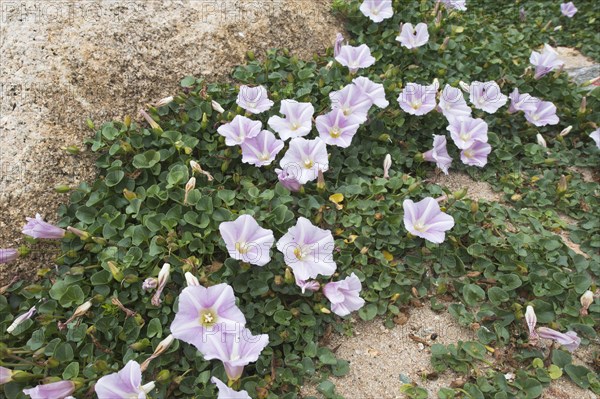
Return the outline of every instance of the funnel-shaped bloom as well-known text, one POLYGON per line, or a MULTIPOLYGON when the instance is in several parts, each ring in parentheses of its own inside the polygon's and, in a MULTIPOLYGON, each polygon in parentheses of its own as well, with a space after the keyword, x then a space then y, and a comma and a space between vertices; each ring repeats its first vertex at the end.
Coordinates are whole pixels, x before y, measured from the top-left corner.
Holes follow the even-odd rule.
POLYGON ((528 329, 529 335, 529 339, 535 341, 538 337, 538 335, 535 329, 537 322, 537 318, 534 310, 532 306, 527 306, 525 315, 525 319, 528 329))
POLYGON ((370 18, 373 22, 378 23, 393 16, 394 12, 392 5, 392 0, 364 0, 360 7, 360 10, 365 16, 370 18))
POLYGON ((353 84, 349 84, 340 90, 332 92, 329 95, 332 109, 341 109, 347 117, 353 117, 361 123, 367 120, 368 113, 373 103, 371 98, 359 85, 353 84))
POLYGON ((170 327, 171 333, 176 338, 193 345, 202 352, 212 337, 220 336, 221 332, 232 333, 239 330, 245 326, 246 320, 243 314, 236 305, 236 301, 232 287, 226 284, 219 284, 208 288, 200 286, 189 286, 183 289, 179 297, 179 308, 170 327))
POLYGON ((565 16, 569 18, 572 18, 577 12, 578 11, 573 2, 567 2, 569 3, 565 3, 561 4, 560 9, 561 7, 561 13, 565 16))
POLYGON ((439 83, 435 82, 431 85, 426 86, 413 83, 408 83, 399 96, 398 101, 401 108, 406 112, 413 115, 424 115, 436 108, 436 97, 439 83))
POLYGON ((298 192, 302 188, 302 184, 293 176, 288 174, 285 170, 279 169, 275 169, 279 181, 282 185, 284 187, 288 190, 292 192, 298 192))
POLYGON ((530 63, 536 67, 534 78, 539 79, 549 73, 553 70, 562 66, 565 63, 558 58, 558 54, 552 47, 545 43, 542 53, 533 51, 530 57, 530 63))
POLYGON ((319 170, 324 172, 328 170, 329 166, 328 156, 325 142, 318 137, 312 140, 307 140, 303 138, 295 138, 290 141, 289 148, 281 160, 280 165, 287 175, 292 177, 301 184, 305 184, 309 181, 317 179, 319 170))
POLYGON ((574 352, 580 345, 581 341, 576 332, 572 331, 569 331, 565 333, 561 333, 555 330, 545 327, 539 327, 537 331, 540 338, 553 340, 563 346, 570 352, 574 352))
POLYGON ((389 101, 386 99, 385 90, 383 84, 375 83, 369 79, 365 77, 358 77, 353 80, 353 83, 361 89, 364 93, 371 101, 375 105, 380 108, 385 108, 389 105, 389 101))
POLYGON ((17 250, 15 249, 9 248, 7 249, 0 249, 0 264, 7 263, 11 262, 17 259, 19 255, 17 250))
POLYGON ((336 282, 330 282, 323 287, 323 294, 331 301, 331 310, 339 316, 343 317, 361 308, 366 302, 359 296, 362 289, 361 283, 358 277, 353 272, 351 275, 343 280, 336 282))
POLYGON ((464 149, 461 153, 461 159, 464 164, 472 166, 483 167, 487 164, 487 157, 491 152, 492 148, 488 143, 479 141, 475 141, 469 148, 464 149))
POLYGON ((453 217, 441 211, 438 202, 430 196, 416 203, 409 199, 403 201, 404 217, 404 224, 406 229, 412 234, 438 244, 443 242, 445 238, 445 232, 454 226, 454 221, 453 217))
MULTIPOLYGON (((71 381, 60 381, 48 384, 39 385, 33 388, 23 390, 23 393, 30 396, 33 399, 63 399, 72 394, 76 389, 75 383, 71 381)), ((114 399, 114 396, 110 397, 114 399)), ((100 399, 104 399, 102 396, 100 399)))
POLYGON ((219 334, 209 337, 204 348, 201 351, 206 361, 216 359, 223 362, 226 373, 230 380, 234 381, 239 379, 243 372, 244 367, 250 363, 257 361, 263 349, 268 345, 269 341, 268 335, 264 334, 256 336, 252 335, 250 330, 244 328, 233 334, 219 334))
POLYGON ((253 114, 261 113, 271 108, 274 103, 268 97, 267 89, 263 86, 251 87, 242 84, 236 102, 240 107, 253 114))
POLYGON ((450 10, 455 10, 464 11, 467 9, 466 6, 466 0, 441 0, 442 3, 450 10))
POLYGON ((290 138, 306 136, 312 130, 312 119, 314 112, 314 108, 311 103, 299 102, 292 100, 283 100, 281 104, 280 112, 287 117, 285 119, 278 116, 272 116, 268 121, 268 125, 279 134, 280 138, 285 141, 290 138))
POLYGON ((402 25, 400 34, 395 39, 400 42, 402 46, 411 49, 420 47, 426 44, 429 40, 429 36, 427 24, 423 23, 418 23, 415 27, 410 23, 406 23, 402 25))
POLYGON ((44 221, 40 214, 36 214, 36 218, 31 218, 27 217, 26 219, 28 223, 23 227, 22 233, 30 236, 34 238, 55 239, 59 239, 63 238, 66 232, 64 229, 55 226, 44 221))
POLYGON ((537 105, 541 100, 526 93, 520 94, 518 88, 515 88, 509 96, 511 103, 508 112, 513 113, 520 111, 532 111, 536 109, 537 105))
POLYGON ((222 222, 219 227, 219 230, 231 257, 238 260, 259 266, 265 266, 270 260, 270 249, 273 245, 275 240, 272 230, 262 228, 252 216, 248 215, 241 215, 235 221, 227 222, 222 222))
POLYGON ((250 164, 259 167, 269 165, 274 161, 277 155, 284 148, 284 143, 282 140, 278 140, 273 133, 267 130, 263 130, 255 137, 246 139, 242 145, 242 162, 250 164))
POLYGON ((554 125, 559 124, 559 118, 556 114, 557 110, 556 106, 552 102, 544 101, 539 101, 536 105, 535 109, 525 112, 525 117, 527 121, 537 126, 554 125))
POLYGON ((501 90, 498 84, 494 81, 482 82, 474 81, 469 85, 470 101, 475 108, 482 110, 488 113, 495 113, 498 109, 506 104, 508 99, 506 95, 502 94, 501 90))
POLYGON ((600 128, 598 129, 597 129, 593 132, 590 134, 590 138, 592 138, 596 144, 596 145, 600 150, 600 128))
POLYGON ((448 170, 452 163, 452 159, 449 155, 447 149, 447 141, 445 136, 441 135, 433 135, 434 138, 433 143, 433 148, 423 154, 424 160, 436 163, 436 165, 444 174, 448 175, 448 170))
POLYGON ((154 381, 142 386, 142 374, 140 365, 136 361, 130 360, 119 372, 110 374, 103 377, 98 380, 95 386, 95 391, 99 399, 131 398, 142 399, 147 398, 147 393, 151 392, 155 386, 154 381))
POLYGON ((245 390, 240 391, 236 391, 230 388, 224 383, 216 377, 212 377, 211 380, 212 383, 216 384, 218 390, 218 394, 217 399, 252 399, 245 390))
POLYGON ((316 126, 321 138, 326 144, 338 146, 344 148, 350 146, 352 139, 357 132, 360 125, 360 121, 351 116, 347 118, 339 107, 324 115, 322 115, 316 118, 316 126))
POLYGON ((348 45, 343 45, 340 50, 339 54, 334 58, 342 65, 348 67, 352 74, 356 73, 358 69, 370 67, 374 64, 376 60, 371 54, 369 47, 365 44, 356 47, 348 45))
POLYGON ((293 271, 296 278, 300 280, 306 280, 317 277, 320 274, 324 276, 330 276, 336 271, 336 265, 333 259, 333 252, 335 245, 333 237, 330 231, 319 228, 315 226, 306 218, 300 217, 295 226, 291 227, 288 231, 277 243, 277 249, 284 254, 285 262, 293 271))
POLYGON ((12 377, 13 371, 7 368, 0 366, 0 385, 2 385, 12 381, 12 377))
POLYGON ((482 119, 475 119, 468 117, 464 118, 454 119, 447 128, 456 146, 460 149, 465 149, 471 147, 475 141, 484 142, 488 142, 488 124, 482 119))
POLYGON ((446 85, 442 92, 439 100, 438 109, 446 118, 450 122, 454 119, 462 117, 470 117, 472 112, 471 108, 467 104, 462 92, 459 88, 455 88, 449 85, 446 85))
POLYGON ((217 131, 221 136, 225 137, 225 142, 227 146, 241 145, 246 139, 255 137, 262 131, 262 123, 259 121, 255 121, 243 116, 237 115, 231 122, 223 125, 218 128, 217 131))

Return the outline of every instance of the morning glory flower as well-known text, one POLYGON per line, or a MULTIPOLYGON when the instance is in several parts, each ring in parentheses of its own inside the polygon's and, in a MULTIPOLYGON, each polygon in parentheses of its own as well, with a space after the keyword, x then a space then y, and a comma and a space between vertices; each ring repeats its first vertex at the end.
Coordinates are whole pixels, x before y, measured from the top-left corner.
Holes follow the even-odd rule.
POLYGON ((399 106, 406 112, 413 115, 424 115, 436 108, 436 98, 438 87, 439 87, 436 80, 432 85, 425 86, 414 83, 408 83, 398 98, 399 106))
POLYGON ((323 294, 328 298, 331 303, 331 310, 339 316, 343 317, 363 307, 366 302, 360 296, 360 291, 363 289, 361 283, 358 277, 353 272, 351 275, 343 280, 336 282, 330 282, 323 287, 323 294))
POLYGON ((470 117, 472 112, 471 108, 467 104, 462 92, 459 88, 455 88, 447 84, 444 88, 441 94, 438 106, 438 110, 444 115, 449 122, 453 119, 461 117, 470 117))
POLYGON ((358 77, 353 80, 354 85, 358 86, 363 92, 371 101, 375 105, 380 108, 385 108, 389 105, 389 101, 386 99, 385 92, 383 84, 375 83, 368 78, 364 77, 358 77))
POLYGON ((284 187, 288 190, 292 192, 299 192, 303 185, 299 183, 294 176, 288 174, 285 170, 279 169, 275 169, 279 181, 282 185, 284 187))
POLYGON ((12 262, 18 258, 19 254, 17 249, 7 248, 9 249, 0 249, 0 264, 12 262))
POLYGON ((253 114, 259 114, 271 108, 274 103, 268 97, 267 89, 263 86, 251 87, 242 84, 236 102, 240 107, 253 114))
POLYGON ((536 105, 535 109, 525 112, 525 117, 527 121, 537 126, 555 125, 559 123, 559 118, 556 114, 557 109, 555 105, 551 102, 545 101, 539 101, 536 105))
POLYGON ((349 84, 340 90, 331 92, 329 95, 332 109, 341 109, 347 117, 351 116, 358 120, 360 124, 367 120, 368 113, 373 103, 372 99, 359 85, 353 84, 349 84))
POLYGON ((322 115, 316 118, 316 126, 321 138, 326 144, 338 146, 342 148, 346 148, 350 146, 352 139, 357 132, 361 122, 354 117, 346 117, 340 108, 337 108, 324 115, 322 115))
POLYGON ((448 170, 452 163, 452 159, 449 155, 447 149, 447 141, 445 136, 441 135, 433 135, 434 138, 433 143, 433 148, 423 154, 423 158, 427 161, 436 163, 436 165, 444 174, 448 175, 448 170))
POLYGON ((565 63, 558 58, 558 54, 552 47, 547 44, 545 44, 542 52, 541 53, 533 51, 530 57, 530 63, 536 67, 534 78, 537 80, 549 73, 553 70, 560 67, 565 63))
POLYGON ((269 339, 267 334, 255 336, 248 329, 244 328, 233 334, 219 334, 209 337, 203 350, 201 351, 205 360, 211 360, 216 359, 222 361, 229 380, 234 381, 238 380, 242 375, 244 367, 250 363, 256 362, 262 351, 269 343, 269 339))
POLYGON ((274 245, 275 239, 272 230, 262 228, 252 216, 248 215, 240 215, 235 221, 227 222, 222 222, 219 226, 219 230, 222 237, 225 242, 227 249, 231 257, 238 260, 259 266, 265 266, 270 260, 270 248, 274 245))
POLYGON ((333 252, 335 245, 332 233, 328 230, 325 230, 315 226, 306 218, 300 217, 295 226, 291 227, 287 232, 277 243, 277 249, 283 253, 285 262, 293 271, 296 278, 300 280, 308 280, 316 277, 320 274, 324 276, 331 276, 335 271, 337 267, 333 259, 333 252))
POLYGON ((307 291, 305 290, 314 291, 318 291, 320 287, 320 286, 319 282, 315 280, 311 280, 305 281, 306 280, 301 280, 296 277, 295 282, 298 287, 300 287, 302 294, 303 294, 307 291))
POLYGON ((535 329, 537 322, 537 318, 534 310, 532 306, 527 306, 525 316, 525 320, 528 328, 529 334, 529 339, 533 341, 537 340, 538 336, 537 331, 536 333, 535 329))
POLYGON ((356 47, 348 45, 343 45, 340 50, 339 54, 335 58, 340 64, 349 68, 351 74, 355 74, 358 70, 358 69, 370 67, 374 64, 376 60, 371 54, 369 47, 365 44, 356 47))
POLYGON ((392 0, 364 0, 359 9, 365 16, 370 18, 373 22, 378 23, 393 16, 394 12, 392 5, 392 0))
POLYGON ((147 398, 147 393, 151 392, 155 387, 155 383, 151 382, 142 386, 142 373, 140 365, 135 360, 130 360, 119 372, 106 375, 99 379, 95 386, 95 391, 99 399, 131 398, 142 399, 147 398))
POLYGON ((11 324, 6 330, 8 333, 12 333, 17 327, 25 321, 33 317, 37 311, 35 306, 33 306, 26 312, 15 318, 11 324))
POLYGON ((441 1, 448 9, 453 10, 457 10, 464 11, 467 9, 466 6, 466 0, 441 0, 441 1))
POLYGON ((545 327, 539 327, 537 331, 540 338, 553 340, 566 348, 569 352, 573 352, 580 346, 581 340, 575 331, 569 331, 565 333, 561 333, 555 330, 545 327))
POLYGON ((447 128, 456 146, 460 149, 465 149, 471 147, 475 141, 484 142, 488 142, 488 124, 482 119, 476 119, 468 117, 458 118, 453 120, 447 128))
POLYGON ((420 237, 437 244, 442 243, 445 239, 445 232, 454 226, 454 221, 453 217, 441 211, 438 202, 430 196, 416 203, 407 198, 403 203, 404 215, 404 226, 412 235, 420 237))
POLYGON ((216 384, 218 390, 218 394, 217 399, 251 399, 247 392, 248 391, 243 390, 238 392, 228 387, 227 385, 217 378, 213 376, 211 379, 212 383, 216 384))
POLYGON ((578 11, 573 2, 567 2, 569 3, 565 3, 561 4, 560 9, 561 7, 561 13, 565 16, 569 18, 572 18, 577 12, 578 11))
POLYGON ((245 326, 246 320, 244 315, 236 305, 236 300, 233 289, 230 285, 223 283, 206 288, 202 286, 189 286, 183 289, 179 297, 178 310, 173 321, 169 327, 174 337, 195 346, 199 351, 203 352, 210 339, 221 332, 232 333, 239 330, 245 326))
POLYGON ((267 130, 263 130, 255 137, 246 139, 241 145, 242 151, 242 162, 250 164, 259 167, 269 165, 274 161, 277 155, 284 148, 284 143, 282 140, 278 140, 273 133, 267 130))
MULTIPOLYGON (((76 386, 74 382, 70 381, 66 381, 62 380, 64 381, 60 381, 48 384, 39 385, 33 388, 23 390, 23 393, 30 396, 33 399, 63 399, 69 396, 76 390, 76 386)), ((100 397, 100 399, 105 399, 101 397, 100 397)))
POLYGON ((319 169, 323 172, 327 171, 329 167, 328 155, 325 142, 318 137, 312 140, 307 140, 303 138, 295 138, 291 140, 287 151, 281 160, 280 165, 287 175, 292 177, 298 181, 302 185, 310 181, 317 179, 319 169))
POLYGON ((415 27, 410 23, 406 23, 402 25, 400 34, 395 39, 400 42, 402 46, 411 49, 418 48, 428 43, 429 37, 428 29, 427 24, 423 23, 418 23, 415 27))
POLYGON ((150 291, 154 289, 158 286, 158 279, 156 278, 151 277, 145 279, 142 284, 142 289, 145 291, 150 291))
POLYGON ((487 164, 487 157, 491 152, 491 147, 488 143, 479 141, 475 141, 469 148, 464 149, 461 153, 461 159, 464 164, 472 166, 483 167, 487 164))
POLYGON ((7 368, 0 366, 0 385, 1 385, 5 384, 13 380, 12 379, 13 371, 7 368))
POLYGON ((508 99, 506 95, 502 94, 501 90, 498 84, 494 81, 482 82, 474 81, 469 85, 470 101, 475 108, 482 110, 488 113, 495 113, 500 108, 506 104, 508 99))
POLYGON ((64 229, 55 226, 44 221, 40 214, 36 214, 36 218, 31 218, 27 217, 26 219, 28 223, 23 227, 22 233, 34 238, 55 239, 62 239, 66 232, 64 229))
POLYGON ((594 141, 595 142, 597 147, 600 149, 600 128, 598 129, 597 129, 593 132, 590 135, 590 136, 594 141))
POLYGON ((282 100, 281 104, 280 113, 286 116, 286 118, 282 118, 278 116, 272 116, 268 121, 268 126, 278 133, 282 140, 286 141, 290 138, 305 136, 312 130, 312 119, 314 112, 314 108, 311 103, 303 102, 299 102, 292 100, 282 100))
POLYGON ((259 121, 255 121, 243 116, 237 115, 232 121, 219 127, 216 132, 225 138, 225 142, 227 146, 233 146, 240 145, 248 138, 256 137, 262 131, 262 123, 259 121))
POLYGON ((535 110, 537 106, 537 103, 541 101, 537 98, 525 93, 520 94, 518 88, 515 88, 509 96, 511 103, 508 110, 509 113, 514 113, 520 111, 526 112, 535 110))

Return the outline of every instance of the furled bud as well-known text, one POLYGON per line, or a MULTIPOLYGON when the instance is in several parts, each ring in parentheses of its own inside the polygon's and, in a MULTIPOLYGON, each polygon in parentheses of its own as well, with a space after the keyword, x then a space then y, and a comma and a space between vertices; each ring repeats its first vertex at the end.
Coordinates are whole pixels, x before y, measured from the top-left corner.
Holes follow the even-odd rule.
POLYGON ((212 100, 211 103, 212 108, 217 112, 222 114, 222 113, 226 112, 225 111, 221 105, 217 102, 214 100, 212 100))
POLYGON ((174 98, 173 96, 169 96, 162 99, 157 102, 156 102, 155 106, 158 107, 164 106, 169 104, 170 103, 174 100, 174 98))
POLYGON ((564 137, 569 134, 573 127, 574 126, 568 126, 568 127, 562 130, 559 135, 560 137, 564 137))
POLYGON ((123 190, 123 196, 129 201, 131 201, 137 198, 137 194, 136 193, 125 188, 123 190))
POLYGON ((199 280, 192 274, 190 272, 186 272, 185 274, 185 278, 187 283, 187 286, 200 286, 199 280))
POLYGON ((446 36, 441 46, 439 47, 438 52, 444 52, 447 48, 450 38, 450 37, 446 36))
POLYGON ((69 226, 66 230, 74 234, 79 237, 82 241, 86 241, 91 238, 91 235, 88 233, 84 231, 77 229, 73 227, 69 226))
POLYGON ((120 282, 122 281, 124 277, 123 273, 115 262, 111 261, 107 261, 107 266, 111 274, 116 281, 120 282))
POLYGON ((151 301, 154 306, 159 306, 162 301, 160 297, 163 290, 169 278, 170 274, 170 264, 165 263, 161 269, 158 276, 158 286, 156 291, 151 301))
POLYGON ((459 85, 464 92, 469 93, 470 91, 470 86, 464 82, 460 80, 459 85))
POLYGON ((587 105, 587 97, 584 96, 581 101, 580 107, 579 110, 579 114, 582 115, 586 113, 587 105))
POLYGON ((5 330, 9 333, 11 333, 21 324, 35 315, 36 311, 35 305, 26 312, 15 318, 11 325, 5 330))
POLYGON ((146 291, 152 290, 158 286, 158 279, 154 278, 146 278, 142 284, 142 289, 146 291))
POLYGON ((529 337, 530 341, 534 341, 537 340, 538 336, 537 332, 535 330, 537 319, 535 312, 532 306, 527 306, 525 316, 526 325, 527 325, 529 333, 529 337))
POLYGON ((566 193, 568 186, 566 177, 563 175, 562 174, 557 185, 557 194, 562 195, 565 193, 566 193))
POLYGON ((541 134, 538 133, 536 136, 537 142, 537 144, 545 148, 547 148, 547 144, 544 138, 541 134))
POLYGON ((592 291, 588 290, 580 297, 580 302, 582 306, 580 313, 582 316, 588 314, 588 310, 591 305, 594 301, 594 295, 592 291))
POLYGON ((389 171, 392 165, 392 159, 390 154, 387 154, 384 159, 383 166, 383 178, 385 179, 389 179, 389 171))
POLYGON ((185 193, 184 200, 184 204, 187 205, 188 197, 189 193, 193 190, 194 190, 196 185, 196 181, 195 177, 191 177, 188 181, 185 187, 185 193))
POLYGON ((169 348, 172 343, 174 339, 173 335, 171 334, 164 339, 164 340, 159 343, 152 355, 141 364, 141 368, 142 372, 146 370, 152 360, 156 358, 162 354, 169 348))
POLYGON ((318 171, 317 185, 316 183, 317 189, 317 190, 322 191, 324 191, 326 187, 326 185, 323 172, 320 168, 318 171))
POLYGON ((162 128, 160 126, 146 111, 142 110, 138 111, 146 121, 151 127, 153 129, 161 133, 163 132, 162 128))
POLYGON ((91 300, 88 300, 77 308, 71 317, 72 319, 77 318, 82 316, 91 308, 92 304, 91 300))

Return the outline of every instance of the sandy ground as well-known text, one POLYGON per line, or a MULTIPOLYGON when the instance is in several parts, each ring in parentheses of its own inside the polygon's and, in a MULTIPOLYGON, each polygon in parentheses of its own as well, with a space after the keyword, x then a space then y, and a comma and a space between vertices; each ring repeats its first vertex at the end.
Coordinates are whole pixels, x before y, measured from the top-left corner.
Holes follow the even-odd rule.
MULTIPOLYGON (((157 1, 126 0, 118 1, 89 0, 83 1, 0 1, 0 247, 11 247, 24 243, 20 231, 26 217, 38 213, 55 222, 57 205, 68 200, 66 195, 54 193, 53 187, 59 184, 75 185, 94 178, 93 156, 86 153, 73 158, 60 148, 81 145, 91 133, 84 123, 88 116, 98 123, 135 114, 141 105, 177 92, 180 79, 187 75, 204 76, 211 80, 225 79, 233 66, 242 62, 246 51, 253 50, 259 55, 270 47, 285 47, 305 58, 328 47, 342 24, 329 13, 330 0, 213 0, 157 1)), ((338 391, 348 398, 398 398, 401 373, 418 382, 420 372, 430 370, 428 351, 407 337, 409 332, 426 338, 433 331, 439 335, 437 342, 448 343, 469 339, 474 333, 459 326, 447 313, 435 314, 424 306, 413 310, 407 323, 392 330, 383 329, 381 321, 356 323, 353 337, 333 336, 329 346, 339 347, 336 354, 352 362, 350 375, 337 381, 338 391)), ((51 245, 41 244, 28 259, 0 269, 0 285, 16 274, 23 276, 34 274, 39 267, 51 267, 51 245)), ((471 197, 492 200, 500 198, 486 184, 472 182, 466 175, 454 174, 439 181, 454 190, 467 186, 471 197)), ((594 396, 561 379, 547 391, 545 398, 590 398, 594 396)), ((456 379, 451 373, 423 384, 433 392, 456 379)), ((305 393, 316 392, 313 387, 305 387, 305 393)))
MULTIPOLYGON (((20 232, 26 217, 39 213, 50 221, 56 221, 56 209, 61 202, 66 202, 69 194, 56 194, 53 189, 58 184, 74 185, 94 177, 93 157, 89 154, 73 157, 60 149, 69 146, 82 146, 83 140, 93 133, 84 125, 88 116, 98 123, 135 114, 141 105, 178 92, 180 80, 187 75, 204 76, 213 81, 227 77, 234 66, 243 63, 247 50, 253 50, 258 55, 273 47, 286 48, 306 59, 330 46, 342 24, 331 15, 329 0, 238 0, 148 1, 144 0, 28 1, 0 1, 0 247, 14 247, 24 242, 20 232)), ((23 276, 34 273, 40 266, 51 266, 53 246, 37 243, 32 255, 4 269, 0 264, 0 286, 16 274, 23 276)))

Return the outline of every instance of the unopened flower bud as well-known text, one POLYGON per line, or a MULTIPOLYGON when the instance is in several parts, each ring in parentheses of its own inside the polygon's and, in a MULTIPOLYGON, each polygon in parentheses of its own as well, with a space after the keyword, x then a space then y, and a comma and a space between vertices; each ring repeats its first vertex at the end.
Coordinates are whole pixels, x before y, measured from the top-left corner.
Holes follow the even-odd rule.
POLYGON ((295 279, 292 272, 290 268, 286 268, 284 274, 284 281, 288 284, 294 283, 295 281, 295 279))
POLYGON ((328 70, 329 70, 333 67, 334 63, 333 61, 329 61, 329 63, 324 67, 328 70))
POLYGON ((165 263, 161 269, 158 276, 158 286, 156 291, 151 301, 154 306, 159 306, 162 301, 160 296, 168 280, 170 275, 170 264, 165 263))
POLYGON ((328 309, 324 307, 321 307, 320 309, 321 313, 327 314, 331 314, 331 311, 328 309))
POLYGON ((477 200, 473 201, 471 203, 470 209, 473 214, 477 213, 479 209, 479 205, 477 200))
POLYGON ((68 146, 63 148, 66 152, 72 155, 76 155, 80 154, 81 151, 79 147, 72 145, 73 146, 68 146))
POLYGON ((201 129, 205 130, 208 126, 209 121, 208 119, 208 115, 205 113, 204 113, 200 124, 201 128, 201 129))
POLYGON ((562 130, 559 135, 560 137, 564 137, 569 134, 573 127, 574 126, 568 126, 568 127, 562 130))
POLYGON ((384 159, 383 168, 383 178, 385 179, 389 179, 389 171, 392 165, 392 159, 390 154, 387 154, 384 159))
POLYGON ((73 189, 68 185, 64 184, 58 184, 60 185, 56 185, 54 188, 57 193, 67 193, 73 189))
POLYGON ((141 340, 134 343, 129 346, 130 348, 136 351, 142 351, 146 349, 147 347, 151 345, 150 339, 146 338, 141 339, 141 340))
POLYGON ((86 118, 86 123, 89 129, 94 130, 95 130, 95 125, 93 121, 89 118, 87 120, 86 118))
POLYGON ((146 121, 151 127, 153 129, 161 133, 163 132, 162 128, 160 126, 146 111, 142 110, 138 111, 146 121))
POLYGON ((187 272, 185 273, 185 277, 187 284, 187 286, 200 286, 199 280, 193 275, 189 272, 187 272))
POLYGON ((196 184, 196 180, 195 177, 191 177, 188 181, 185 187, 184 205, 185 204, 187 205, 188 200, 188 196, 191 191, 195 189, 196 184))
POLYGON ((464 82, 460 80, 459 85, 464 92, 469 93, 470 91, 470 86, 464 82))
POLYGON ((435 26, 439 28, 441 26, 442 16, 442 11, 440 10, 439 9, 435 19, 435 26))
POLYGON ((581 101, 580 107, 579 110, 579 114, 582 115, 586 113, 587 105, 587 97, 584 96, 581 101))
POLYGON ((536 136, 537 142, 537 144, 545 148, 547 148, 547 144, 544 138, 541 134, 538 133, 536 136))
POLYGON ((164 106, 169 104, 170 103, 174 100, 174 98, 173 96, 169 96, 162 99, 157 102, 156 102, 155 106, 158 107, 164 106))
POLYGON ((107 266, 111 274, 116 281, 120 282, 123 280, 124 276, 122 272, 116 263, 112 261, 107 261, 107 266))
POLYGON ((125 127, 129 128, 131 124, 131 117, 130 115, 126 115, 124 118, 123 124, 124 122, 125 127))
POLYGON ((225 111, 221 105, 217 102, 214 100, 212 100, 211 103, 212 108, 217 112, 222 114, 222 113, 226 112, 225 111))
POLYGON ((588 310, 591 305, 594 301, 594 295, 592 291, 588 290, 581 296, 580 301, 582 307, 580 311, 581 316, 582 315, 586 315, 588 314, 588 310))
POLYGON ((88 233, 84 231, 77 229, 73 227, 69 226, 66 230, 74 234, 79 237, 82 241, 86 241, 91 238, 91 235, 88 233))
POLYGON ((568 185, 566 177, 563 175, 562 174, 557 185, 557 194, 561 195, 565 193, 566 193, 567 189, 568 189, 568 185))
POLYGON ((5 330, 9 333, 11 333, 21 324, 35 315, 36 311, 35 305, 26 312, 15 318, 11 325, 5 330))
POLYGON ((317 185, 317 190, 322 191, 324 191, 326 187, 326 185, 323 172, 320 168, 318 171, 317 185))
POLYGON ((170 378, 170 371, 167 369, 163 369, 165 370, 161 370, 156 376, 156 382, 162 383, 167 382, 170 378))
POLYGON ((553 76, 555 79, 559 77, 562 72, 564 68, 564 64, 563 64, 558 68, 557 68, 553 75, 553 76))
POLYGON ((88 300, 77 308, 71 317, 73 318, 77 318, 82 316, 91 308, 92 304, 93 303, 89 300, 88 300))
POLYGON ((452 196, 453 196, 455 200, 460 200, 464 198, 467 194, 468 192, 468 188, 463 188, 453 193, 452 196))
POLYGON ((443 52, 447 49, 450 38, 451 37, 445 37, 445 38, 441 46, 439 47, 438 52, 443 52))

